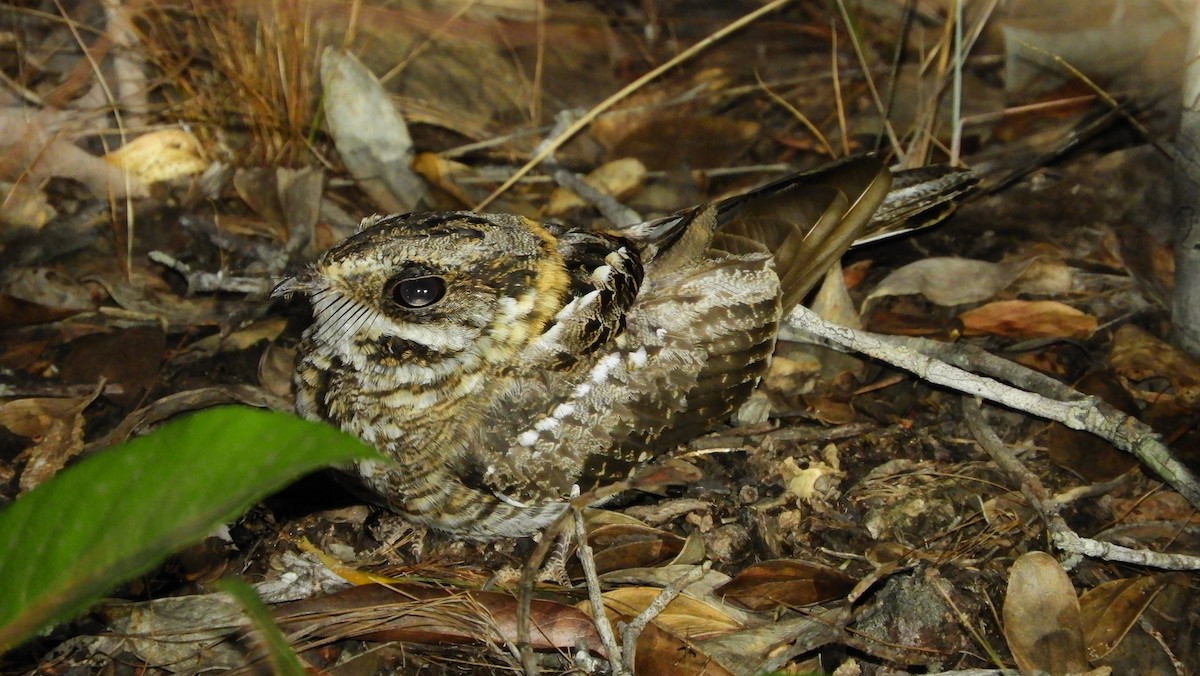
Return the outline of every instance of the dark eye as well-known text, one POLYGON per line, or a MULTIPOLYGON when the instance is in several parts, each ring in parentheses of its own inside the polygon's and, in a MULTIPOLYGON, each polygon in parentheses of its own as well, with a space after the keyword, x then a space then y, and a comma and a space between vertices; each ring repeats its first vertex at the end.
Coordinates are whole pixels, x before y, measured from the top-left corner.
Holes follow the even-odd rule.
POLYGON ((391 288, 391 297, 394 302, 406 308, 420 308, 429 306, 439 301, 445 295, 445 282, 441 277, 433 276, 424 276, 397 281, 391 288))

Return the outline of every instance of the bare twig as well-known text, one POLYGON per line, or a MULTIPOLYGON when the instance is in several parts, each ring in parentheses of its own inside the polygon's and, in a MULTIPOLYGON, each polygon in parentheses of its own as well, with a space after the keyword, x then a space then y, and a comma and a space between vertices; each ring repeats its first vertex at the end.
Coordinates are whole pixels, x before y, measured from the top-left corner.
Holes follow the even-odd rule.
POLYGON ((1055 546, 1064 553, 1171 570, 1200 570, 1200 557, 1181 554, 1173 554, 1134 549, 1079 536, 1059 514, 1062 503, 1053 499, 1038 478, 1023 465, 1009 450, 987 422, 978 399, 964 398, 963 403, 964 416, 976 439, 998 466, 1016 482, 1031 505, 1041 513, 1055 546))
POLYGON ((915 374, 924 380, 1064 424, 1068 427, 1097 435, 1144 462, 1194 506, 1200 507, 1200 484, 1193 472, 1176 460, 1147 425, 1093 397, 1088 397, 1048 377, 970 346, 895 336, 886 336, 853 330, 827 322, 806 307, 797 306, 787 320, 791 326, 818 338, 822 342, 868 355, 915 374), (969 368, 1013 383, 1016 387, 963 369, 969 368))
POLYGON ((573 507, 576 534, 578 541, 577 556, 583 568, 589 599, 592 609, 594 623, 608 654, 608 660, 614 676, 630 676, 633 670, 625 668, 625 662, 622 658, 622 648, 617 642, 613 628, 607 617, 598 576, 591 548, 587 541, 582 511, 573 507))

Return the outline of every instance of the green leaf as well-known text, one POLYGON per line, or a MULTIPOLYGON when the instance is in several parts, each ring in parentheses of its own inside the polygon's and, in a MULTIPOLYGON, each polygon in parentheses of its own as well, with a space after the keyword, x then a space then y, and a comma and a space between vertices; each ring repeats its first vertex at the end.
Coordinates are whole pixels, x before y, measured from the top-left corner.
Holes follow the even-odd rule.
POLYGON ((362 459, 383 459, 360 441, 333 428, 279 413, 236 407, 210 409, 170 423, 146 435, 101 452, 70 467, 0 511, 0 652, 12 648, 38 631, 82 612, 112 588, 153 568, 173 552, 208 535, 217 526, 235 518, 260 499, 301 476, 322 467, 362 459))

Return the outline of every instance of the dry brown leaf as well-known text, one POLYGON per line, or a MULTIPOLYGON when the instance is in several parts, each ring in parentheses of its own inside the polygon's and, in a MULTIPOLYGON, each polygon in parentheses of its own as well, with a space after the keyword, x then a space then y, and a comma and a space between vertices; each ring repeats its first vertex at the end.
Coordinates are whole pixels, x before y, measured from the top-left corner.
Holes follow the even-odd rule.
POLYGON ((65 466, 68 461, 80 453, 83 447, 83 411, 98 395, 101 390, 97 388, 96 392, 86 397, 57 399, 49 398, 20 399, 0 404, 0 425, 17 435, 30 438, 35 442, 17 457, 26 461, 19 482, 20 493, 24 493, 50 478, 65 466))
POLYGON ((1094 333, 1098 325, 1096 318, 1070 306, 1056 301, 1036 301, 1011 300, 993 302, 958 315, 966 335, 990 334, 1024 339, 1053 337, 1062 338, 1086 338, 1094 333))
POLYGON ((198 139, 183 129, 164 129, 142 135, 102 157, 105 161, 128 172, 146 185, 201 173, 208 166, 203 149, 198 139))
POLYGON ((410 212, 425 199, 427 192, 425 185, 409 166, 415 155, 407 125, 374 74, 351 53, 327 47, 321 58, 321 80, 325 91, 324 102, 325 121, 342 160, 358 184, 377 206, 386 212, 410 212))
MULTIPOLYGON (((354 587, 326 596, 279 605, 276 615, 282 627, 290 631, 303 627, 307 634, 320 637, 359 638, 364 640, 470 644, 486 641, 517 642, 517 599, 509 594, 476 590, 452 590, 409 584, 371 585, 354 587)), ((573 607, 534 598, 532 602, 530 639, 534 648, 569 650, 581 643, 602 656, 604 649, 590 617, 573 607)))
POLYGON ((1010 570, 1008 588, 1003 607, 1004 634, 1018 667, 1025 673, 1040 671, 1052 674, 1080 673, 1090 670, 1085 649, 1079 603, 1071 582, 1057 560, 1045 552, 1029 552, 1016 560, 1010 570))
POLYGON ((916 261, 897 269, 888 275, 864 300, 864 308, 877 298, 888 296, 919 294, 936 304, 944 306, 952 306, 979 302, 993 297, 1014 282, 1029 265, 1029 261, 1016 261, 1008 263, 998 263, 953 257, 934 257, 916 261))
MULTIPOLYGON (((676 597, 652 621, 666 631, 683 640, 703 640, 743 629, 744 625, 717 608, 685 594, 676 597)), ((624 587, 603 593, 606 609, 627 618, 636 616, 652 603, 662 592, 660 587, 624 587)), ((586 601, 579 604, 581 610, 590 611, 590 606, 586 601)))
MULTIPOLYGON (((686 539, 660 529, 638 524, 611 524, 601 526, 588 533, 588 542, 593 548, 597 572, 603 573, 630 568, 647 567, 671 562, 684 550, 686 539)), ((582 575, 582 569, 573 560, 571 568, 577 578, 582 575)))
MULTIPOLYGON (((1174 392, 1170 393, 1184 405, 1195 405, 1200 402, 1200 363, 1144 330, 1131 324, 1122 325, 1115 333, 1108 361, 1115 374, 1135 383, 1160 377, 1171 383, 1174 392)), ((1144 398, 1161 401, 1166 394, 1156 390, 1143 394, 1144 398)))
POLYGON ((57 212, 48 202, 45 193, 37 187, 24 183, 13 183, 0 180, 0 222, 7 236, 9 229, 20 229, 37 230, 56 217, 57 212))
POLYGON ((1085 642, 1088 658, 1093 661, 1104 658, 1118 645, 1133 625, 1162 589, 1165 580, 1152 576, 1115 580, 1102 583, 1082 594, 1079 599, 1085 642))
POLYGON ((762 611, 771 610, 779 606, 798 607, 844 598, 857 583, 855 579, 835 569, 805 561, 781 559, 755 564, 746 568, 725 584, 715 589, 714 593, 726 600, 740 604, 751 610, 762 611))
POLYGON ((117 330, 110 333, 96 333, 79 338, 71 343, 61 365, 61 378, 68 383, 93 384, 102 379, 111 384, 121 385, 121 395, 110 393, 105 396, 123 406, 135 405, 157 379, 166 346, 166 336, 158 326, 144 326, 117 330))

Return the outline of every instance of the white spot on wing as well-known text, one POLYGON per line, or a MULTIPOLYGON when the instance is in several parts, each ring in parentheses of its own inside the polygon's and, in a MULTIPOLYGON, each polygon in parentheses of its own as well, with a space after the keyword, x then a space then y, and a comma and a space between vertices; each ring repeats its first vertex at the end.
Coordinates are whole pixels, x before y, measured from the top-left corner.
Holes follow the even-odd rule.
POLYGON ((532 447, 538 439, 539 435, 537 431, 533 430, 527 430, 519 435, 517 438, 517 442, 521 445, 527 447, 532 447))

